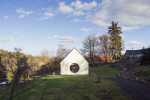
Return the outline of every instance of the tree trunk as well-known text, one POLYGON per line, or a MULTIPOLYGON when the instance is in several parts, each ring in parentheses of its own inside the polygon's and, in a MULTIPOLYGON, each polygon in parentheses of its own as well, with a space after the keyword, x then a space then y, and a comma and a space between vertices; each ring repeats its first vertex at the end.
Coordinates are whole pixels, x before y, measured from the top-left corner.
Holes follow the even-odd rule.
POLYGON ((29 79, 29 73, 28 75, 28 81, 29 79))

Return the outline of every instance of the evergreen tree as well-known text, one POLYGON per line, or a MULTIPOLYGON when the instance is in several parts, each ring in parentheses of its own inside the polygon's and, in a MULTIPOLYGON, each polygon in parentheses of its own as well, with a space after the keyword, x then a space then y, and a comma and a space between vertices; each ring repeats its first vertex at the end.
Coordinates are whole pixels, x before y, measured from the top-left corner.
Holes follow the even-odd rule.
POLYGON ((113 58, 116 57, 115 55, 117 51, 117 57, 120 58, 121 58, 121 56, 122 44, 121 39, 122 39, 120 35, 119 37, 120 33, 122 33, 121 29, 123 29, 121 27, 117 27, 118 23, 119 22, 115 23, 114 22, 113 20, 111 24, 112 24, 112 26, 108 26, 108 30, 109 28, 108 33, 110 35, 110 39, 112 43, 114 50, 113 48, 114 55, 113 53, 113 58))

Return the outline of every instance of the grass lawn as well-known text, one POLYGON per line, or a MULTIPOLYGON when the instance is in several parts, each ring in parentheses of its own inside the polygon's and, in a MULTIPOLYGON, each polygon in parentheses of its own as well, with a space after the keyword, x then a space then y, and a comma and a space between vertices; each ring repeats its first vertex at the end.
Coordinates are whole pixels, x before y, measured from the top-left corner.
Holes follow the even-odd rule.
MULTIPOLYGON (((118 77, 117 74, 122 70, 120 70, 116 68, 100 68, 100 74, 99 72, 101 78, 102 77, 118 77)), ((90 73, 96 73, 98 76, 98 71, 97 73, 98 69, 98 67, 91 67, 89 70, 90 73)))
POLYGON ((135 74, 140 77, 146 77, 150 76, 150 71, 145 71, 135 74))
MULTIPOLYGON (((32 82, 31 81, 25 84, 24 88, 22 87, 19 88, 19 99, 22 100, 134 100, 132 99, 131 99, 129 94, 122 89, 124 88, 119 87, 117 83, 117 82, 109 80, 103 79, 102 78, 100 83, 96 83, 97 79, 95 77, 87 75, 57 75, 59 74, 59 70, 54 73, 58 74, 53 76, 52 73, 47 73, 45 78, 44 75, 36 76, 34 83, 35 83, 33 88, 32 86, 32 82)), ((112 68, 101 68, 100 73, 101 73, 101 77, 116 77, 117 72, 121 71, 120 70, 112 68)), ((11 85, 7 87, 5 86, 0 86, 0 100, 8 100, 10 96, 11 88, 12 90, 12 85, 11 85)), ((11 100, 18 100, 17 93, 15 89, 13 96, 13 99, 11 100)), ((95 68, 90 68, 90 71, 88 72, 92 73, 92 72, 96 73, 97 69, 95 68)))
POLYGON ((144 66, 140 66, 140 63, 137 63, 137 67, 134 67, 133 71, 134 70, 139 70, 150 69, 150 65, 144 66))
MULTIPOLYGON (((138 70, 150 69, 150 65, 146 66, 140 66, 140 63, 137 63, 137 67, 134 67, 133 71, 134 69, 135 71, 138 70)), ((140 77, 146 77, 150 76, 150 71, 145 71, 135 74, 140 77)))

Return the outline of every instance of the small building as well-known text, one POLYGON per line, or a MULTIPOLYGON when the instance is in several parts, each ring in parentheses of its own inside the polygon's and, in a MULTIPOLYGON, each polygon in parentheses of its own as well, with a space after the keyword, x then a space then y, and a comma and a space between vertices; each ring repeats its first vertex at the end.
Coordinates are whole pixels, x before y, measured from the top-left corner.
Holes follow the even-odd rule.
POLYGON ((76 48, 73 48, 69 54, 61 61, 60 66, 60 75, 88 75, 89 73, 89 63, 87 61, 80 53, 76 48))

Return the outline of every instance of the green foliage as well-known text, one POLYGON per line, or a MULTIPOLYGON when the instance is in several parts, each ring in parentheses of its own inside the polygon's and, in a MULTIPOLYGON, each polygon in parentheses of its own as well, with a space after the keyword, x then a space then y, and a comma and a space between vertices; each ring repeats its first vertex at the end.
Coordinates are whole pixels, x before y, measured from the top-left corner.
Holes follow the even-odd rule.
POLYGON ((14 73, 10 73, 8 74, 7 75, 8 79, 9 78, 15 75, 12 74, 14 73))
POLYGON ((142 53, 143 55, 140 59, 140 65, 144 65, 146 63, 150 63, 150 49, 147 50, 143 48, 142 53))
POLYGON ((108 27, 109 31, 108 29, 108 34, 110 35, 110 39, 114 48, 116 48, 117 53, 117 57, 120 58, 121 58, 122 42, 121 43, 122 36, 121 38, 120 33, 122 33, 121 29, 123 29, 121 27, 117 27, 118 22, 116 23, 115 24, 113 20, 112 22, 112 26, 110 26, 108 27))
POLYGON ((150 76, 150 71, 145 71, 135 74, 140 77, 146 77, 150 76))

